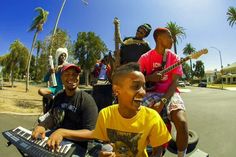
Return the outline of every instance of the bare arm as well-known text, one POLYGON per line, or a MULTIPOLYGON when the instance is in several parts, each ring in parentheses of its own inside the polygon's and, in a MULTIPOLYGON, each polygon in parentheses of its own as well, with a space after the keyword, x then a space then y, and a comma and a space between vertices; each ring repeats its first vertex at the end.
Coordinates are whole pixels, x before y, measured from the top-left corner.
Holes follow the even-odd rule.
POLYGON ((54 132, 58 132, 57 133, 62 135, 64 139, 65 138, 73 140, 86 140, 93 139, 92 133, 93 131, 87 129, 77 130, 72 130, 61 128, 59 129, 58 129, 54 132))

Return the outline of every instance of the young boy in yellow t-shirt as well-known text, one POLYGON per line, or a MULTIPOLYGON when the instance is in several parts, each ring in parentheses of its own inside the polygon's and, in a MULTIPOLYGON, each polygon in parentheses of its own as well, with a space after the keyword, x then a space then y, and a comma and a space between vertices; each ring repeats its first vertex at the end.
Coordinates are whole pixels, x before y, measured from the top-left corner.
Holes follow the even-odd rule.
POLYGON ((116 69, 112 76, 112 81, 113 91, 118 99, 118 104, 113 105, 105 108, 100 111, 96 125, 95 131, 94 129, 93 133, 93 137, 95 138, 112 144, 113 148, 113 152, 103 151, 100 152, 100 156, 114 156, 137 157, 143 157, 148 156, 146 151, 146 147, 149 143, 153 148, 152 154, 157 156, 158 152, 157 147, 169 141, 171 137, 164 123, 158 113, 154 110, 144 106, 142 106, 142 100, 146 93, 145 90, 145 77, 139 69, 139 65, 136 63, 129 63, 124 65, 123 65, 116 69))

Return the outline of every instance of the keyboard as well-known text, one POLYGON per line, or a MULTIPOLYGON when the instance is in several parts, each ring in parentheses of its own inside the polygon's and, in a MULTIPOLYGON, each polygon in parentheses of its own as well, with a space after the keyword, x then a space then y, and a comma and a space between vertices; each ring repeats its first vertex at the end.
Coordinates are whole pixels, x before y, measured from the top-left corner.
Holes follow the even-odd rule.
POLYGON ((2 132, 3 136, 12 144, 19 150, 25 154, 29 155, 27 156, 40 157, 55 157, 53 156, 60 157, 68 157, 72 155, 75 149, 73 142, 65 140, 62 141, 57 151, 52 151, 47 148, 47 144, 48 137, 46 137, 43 139, 38 139, 36 140, 31 138, 32 131, 31 131, 20 126, 14 129, 2 132))

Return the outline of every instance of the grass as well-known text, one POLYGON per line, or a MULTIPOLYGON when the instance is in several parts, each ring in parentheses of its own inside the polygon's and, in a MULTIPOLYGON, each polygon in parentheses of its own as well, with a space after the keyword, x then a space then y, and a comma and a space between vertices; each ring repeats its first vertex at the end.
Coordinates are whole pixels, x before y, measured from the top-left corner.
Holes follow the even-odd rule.
MULTIPOLYGON (((10 82, 4 82, 4 85, 2 89, 0 89, 0 108, 1 108, 0 112, 6 112, 25 113, 42 113, 42 98, 38 93, 38 89, 42 87, 46 87, 44 83, 40 83, 38 84, 34 83, 30 83, 29 88, 29 92, 25 93, 25 82, 19 81, 15 82, 14 83, 14 87, 12 88, 9 83, 10 82)), ((81 85, 78 87, 82 90, 91 90, 93 86, 89 86, 81 85)))

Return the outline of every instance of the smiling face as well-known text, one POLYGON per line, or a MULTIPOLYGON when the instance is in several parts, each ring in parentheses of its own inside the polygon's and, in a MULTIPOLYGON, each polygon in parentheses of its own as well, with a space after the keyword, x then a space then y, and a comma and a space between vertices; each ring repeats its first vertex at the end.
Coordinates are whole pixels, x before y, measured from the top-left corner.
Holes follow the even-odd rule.
POLYGON ((58 61, 59 65, 63 64, 65 62, 66 58, 66 53, 62 53, 58 58, 58 61))
POLYGON ((135 113, 140 110, 142 100, 146 93, 145 90, 145 79, 143 74, 139 71, 133 71, 121 77, 122 81, 121 79, 116 85, 113 85, 113 89, 115 93, 118 97, 119 107, 121 112, 125 111, 127 113, 135 113))
POLYGON ((68 69, 64 71, 63 71, 61 76, 62 82, 64 86, 66 91, 75 91, 79 84, 79 72, 74 68, 70 68, 68 69))

